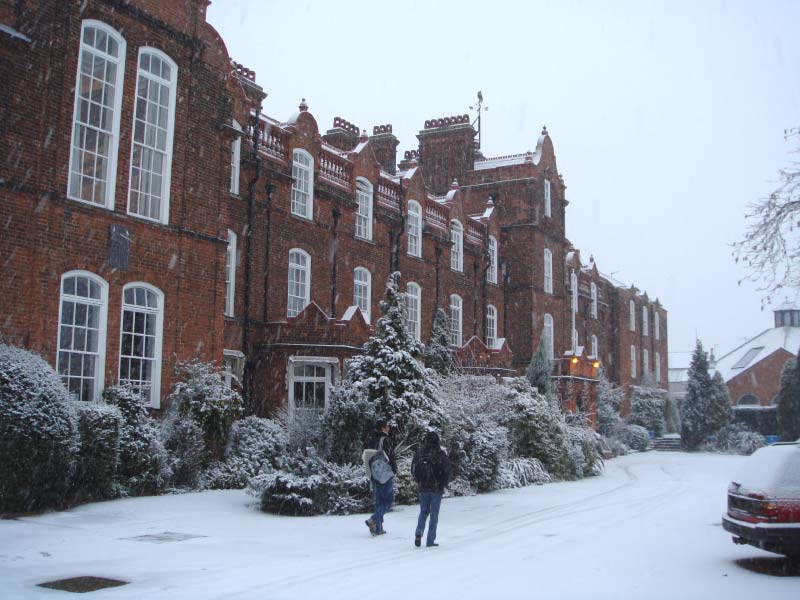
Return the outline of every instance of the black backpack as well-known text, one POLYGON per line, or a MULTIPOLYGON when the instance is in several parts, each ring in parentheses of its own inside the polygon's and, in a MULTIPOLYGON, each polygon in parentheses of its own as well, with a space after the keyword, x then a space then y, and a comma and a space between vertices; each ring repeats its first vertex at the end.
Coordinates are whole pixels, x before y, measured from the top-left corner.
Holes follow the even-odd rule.
POLYGON ((438 480, 437 475, 436 455, 424 453, 419 456, 414 472, 414 479, 421 488, 433 489, 437 487, 438 480))

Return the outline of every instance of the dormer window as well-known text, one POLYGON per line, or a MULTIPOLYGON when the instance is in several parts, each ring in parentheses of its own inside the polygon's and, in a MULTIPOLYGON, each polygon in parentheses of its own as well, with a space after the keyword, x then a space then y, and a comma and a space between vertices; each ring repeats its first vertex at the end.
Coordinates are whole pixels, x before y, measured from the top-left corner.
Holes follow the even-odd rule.
POLYGON ((373 196, 373 186, 369 181, 363 178, 358 178, 356 185, 356 194, 357 204, 355 230, 355 235, 360 238, 367 240, 372 240, 372 218, 373 196))
POLYGON ((461 272, 463 272, 463 227, 459 221, 453 220, 451 223, 451 270, 461 272))
POLYGON ((547 217, 552 217, 552 212, 551 189, 551 184, 549 180, 545 178, 544 183, 544 215, 547 217))
POLYGON ((487 272, 487 281, 494 284, 498 284, 498 245, 497 241, 493 236, 489 236, 488 252, 489 256, 489 268, 487 272))
POLYGON ((407 227, 408 254, 412 256, 421 257, 422 253, 422 237, 421 235, 422 213, 420 205, 415 200, 410 200, 408 204, 407 227))
POLYGON ((309 219, 313 219, 313 177, 314 163, 313 159, 309 153, 301 149, 295 149, 293 155, 292 172, 293 182, 292 187, 291 210, 292 214, 309 219))

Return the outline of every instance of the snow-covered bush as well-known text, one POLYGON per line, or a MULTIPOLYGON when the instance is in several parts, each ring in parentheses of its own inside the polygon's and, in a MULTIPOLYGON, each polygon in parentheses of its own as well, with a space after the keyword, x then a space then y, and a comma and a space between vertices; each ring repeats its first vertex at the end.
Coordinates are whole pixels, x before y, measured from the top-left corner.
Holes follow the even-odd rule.
POLYGON ((328 406, 323 417, 322 428, 322 435, 324 447, 324 453, 328 460, 341 464, 354 464, 358 463, 365 444, 378 417, 375 412, 376 404, 368 399, 361 393, 346 385, 334 386, 331 392, 328 406))
POLYGON ((534 484, 545 483, 551 482, 552 478, 538 459, 534 458, 529 458, 515 457, 503 462, 500 466, 498 477, 498 481, 501 488, 511 488, 522 487, 534 484))
POLYGON ((173 415, 165 420, 161 426, 161 440, 168 454, 171 476, 169 484, 173 487, 196 489, 199 485, 202 468, 205 461, 207 451, 204 440, 203 432, 197 424, 189 418, 173 415))
POLYGON ((118 477, 124 493, 128 495, 148 495, 155 494, 164 489, 171 475, 169 468, 169 457, 159 437, 157 428, 153 420, 148 416, 147 411, 138 393, 128 387, 114 386, 103 391, 103 398, 107 403, 118 408, 123 418, 119 446, 119 456, 118 477))
POLYGON ((601 460, 601 450, 597 434, 589 427, 572 425, 567 425, 565 430, 567 443, 568 466, 567 471, 570 478, 579 479, 596 474, 596 469, 601 460))
POLYGON ((455 477, 448 485, 445 491, 445 497, 452 497, 471 496, 476 494, 476 492, 468 480, 462 477, 455 477))
POLYGON ((232 423, 241 416, 243 408, 242 399, 238 391, 226 385, 223 373, 212 364, 193 361, 179 365, 179 370, 183 375, 183 380, 175 384, 169 399, 171 410, 176 410, 181 416, 188 416, 202 429, 207 448, 213 458, 220 458, 228 441, 228 437, 232 423))
POLYGON ((413 504, 417 502, 419 489, 417 483, 415 482, 411 473, 411 464, 412 460, 410 456, 406 456, 397 461, 398 471, 394 480, 395 490, 395 502, 398 504, 413 504))
POLYGON ((280 466, 280 460, 286 453, 288 446, 288 437, 285 424, 274 420, 250 416, 234 423, 231 430, 230 440, 225 452, 225 461, 213 463, 205 473, 206 487, 213 489, 240 489, 245 487, 248 481, 259 473, 264 468, 271 470, 280 466))
POLYGON ((122 416, 117 408, 102 403, 74 402, 79 421, 80 445, 78 464, 74 484, 73 503, 114 498, 120 493, 117 483, 117 470, 119 462, 119 444, 123 423, 122 416))
POLYGON ((69 488, 76 465, 80 443, 76 410, 58 375, 42 358, 28 351, 0 343, 0 458, 0 512, 20 512, 65 506, 69 488))
POLYGON ((624 390, 607 379, 603 370, 601 369, 598 380, 596 397, 597 413, 597 429, 600 434, 607 437, 613 436, 622 423, 620 415, 620 410, 624 394, 624 390))
POLYGON ((633 450, 639 451, 643 451, 647 450, 650 444, 650 439, 648 431, 642 426, 632 424, 628 424, 620 428, 617 433, 617 437, 627 446, 633 450))
POLYGON ((299 453, 282 459, 280 469, 264 469, 248 483, 248 493, 260 499, 261 510, 272 513, 295 516, 329 514, 348 514, 369 511, 371 504, 370 487, 362 465, 340 465, 323 460, 312 453, 306 455, 299 453))
POLYGON ((651 386, 631 386, 631 412, 629 418, 629 423, 642 426, 649 431, 653 431, 658 438, 663 434, 665 429, 664 410, 667 394, 665 390, 651 386))
POLYGON ((425 366, 443 375, 448 374, 453 368, 453 355, 450 345, 450 326, 448 317, 443 309, 439 306, 434 315, 434 319, 432 325, 431 335, 428 343, 425 347, 423 353, 423 358, 425 366))
POLYGON ((553 362, 550 358, 546 346, 544 337, 543 336, 525 372, 525 376, 533 388, 541 394, 546 397, 550 395, 552 390, 551 376, 553 371, 553 362))
POLYGON ((704 446, 704 450, 715 452, 722 452, 734 454, 747 455, 751 454, 757 449, 765 445, 765 437, 759 433, 751 431, 749 428, 739 423, 734 422, 727 427, 720 429, 715 436, 711 437, 704 446))
MULTIPOLYGON (((601 451, 605 454, 615 457, 621 456, 629 453, 630 449, 626 444, 615 435, 612 437, 600 436, 600 443, 601 451)), ((619 434, 619 429, 614 433, 619 434)))

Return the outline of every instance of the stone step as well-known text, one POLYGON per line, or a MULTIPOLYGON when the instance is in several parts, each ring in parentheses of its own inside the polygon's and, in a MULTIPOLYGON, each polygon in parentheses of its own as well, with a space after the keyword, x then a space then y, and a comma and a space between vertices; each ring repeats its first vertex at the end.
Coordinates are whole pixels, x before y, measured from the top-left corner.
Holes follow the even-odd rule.
POLYGON ((671 436, 667 437, 656 438, 654 441, 653 446, 655 450, 670 451, 682 450, 681 440, 680 437, 675 437, 671 436))

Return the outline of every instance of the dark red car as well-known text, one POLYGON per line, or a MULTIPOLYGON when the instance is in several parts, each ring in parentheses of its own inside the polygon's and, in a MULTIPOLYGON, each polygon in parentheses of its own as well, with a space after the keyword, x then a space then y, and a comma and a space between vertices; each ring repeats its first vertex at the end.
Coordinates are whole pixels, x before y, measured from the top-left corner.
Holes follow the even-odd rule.
POLYGON ((733 541, 738 544, 749 544, 768 551, 800 559, 800 442, 774 444, 760 449, 751 455, 728 488, 728 509, 722 520, 723 528, 733 535, 733 541))

